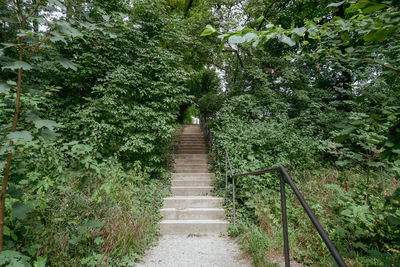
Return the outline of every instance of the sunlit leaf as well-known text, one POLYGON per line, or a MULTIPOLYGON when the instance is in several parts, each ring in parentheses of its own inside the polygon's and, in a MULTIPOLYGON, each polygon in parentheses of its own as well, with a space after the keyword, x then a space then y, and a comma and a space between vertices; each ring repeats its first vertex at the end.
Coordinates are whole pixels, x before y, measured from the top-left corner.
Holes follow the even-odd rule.
POLYGON ((38 120, 34 122, 36 128, 40 129, 44 127, 48 128, 50 130, 54 130, 54 128, 58 128, 62 126, 54 121, 50 120, 38 120))
POLYGON ((335 3, 331 3, 327 6, 330 7, 339 7, 340 6, 345 2, 343 1, 335 3))
POLYGON ((293 32, 300 36, 303 36, 307 29, 304 27, 300 27, 302 28, 296 28, 291 31, 293 32))
POLYGON ((247 40, 245 38, 241 36, 233 35, 234 36, 230 36, 228 40, 229 43, 232 44, 238 44, 243 43, 247 40))
POLYGON ((11 215, 16 218, 20 220, 24 220, 27 216, 28 213, 32 211, 32 209, 27 205, 22 202, 17 202, 13 204, 13 207, 11 211, 11 215))
POLYGON ((56 59, 64 68, 68 69, 71 69, 75 71, 77 70, 77 68, 75 64, 71 61, 67 59, 59 57, 56 59))
POLYGON ((2 63, 3 65, 2 69, 8 69, 15 70, 20 69, 20 68, 24 70, 28 70, 32 69, 32 66, 29 64, 23 61, 14 61, 12 62, 6 62, 2 63))
POLYGON ((11 88, 8 84, 0 82, 0 93, 6 92, 7 91, 11 89, 11 88))
POLYGON ((15 131, 17 132, 13 132, 7 135, 7 139, 12 140, 14 142, 16 142, 21 139, 30 142, 28 141, 32 141, 33 138, 30 132, 28 131, 15 131))
POLYGON ((205 30, 199 35, 202 36, 207 36, 212 34, 217 31, 210 25, 207 25, 205 30))
POLYGON ((280 41, 289 45, 289 46, 293 46, 297 43, 295 42, 289 37, 285 35, 283 35, 280 37, 280 41))

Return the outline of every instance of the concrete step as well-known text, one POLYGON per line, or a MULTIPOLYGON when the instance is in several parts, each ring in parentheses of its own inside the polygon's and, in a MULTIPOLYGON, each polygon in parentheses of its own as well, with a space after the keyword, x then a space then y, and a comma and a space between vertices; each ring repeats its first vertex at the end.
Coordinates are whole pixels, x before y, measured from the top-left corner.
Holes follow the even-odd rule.
POLYGON ((208 151, 206 147, 191 147, 185 146, 187 147, 178 147, 178 153, 181 153, 181 151, 186 151, 184 152, 189 151, 189 152, 192 151, 201 151, 205 154, 207 154, 208 151))
POLYGON ((195 178, 203 179, 207 178, 211 179, 215 177, 215 174, 213 173, 172 173, 172 178, 177 179, 197 179, 195 178))
POLYGON ((162 220, 159 225, 160 225, 161 233, 165 235, 166 234, 202 234, 221 233, 226 234, 228 227, 228 222, 221 220, 162 220))
POLYGON ((180 136, 180 138, 185 137, 204 137, 203 133, 201 132, 186 132, 184 131, 180 136))
POLYGON ((181 136, 179 140, 180 142, 187 141, 192 141, 205 142, 205 140, 203 136, 198 135, 198 136, 191 135, 189 136, 181 136))
POLYGON ((208 169, 204 168, 200 169, 186 168, 175 168, 176 173, 208 173, 208 169))
POLYGON ((187 142, 185 143, 190 142, 192 143, 193 142, 205 144, 205 141, 203 137, 184 137, 186 138, 182 138, 178 141, 180 142, 178 143, 187 142))
POLYGON ((205 149, 208 148, 204 145, 202 144, 198 145, 190 144, 181 145, 183 144, 179 145, 179 148, 182 149, 205 149))
POLYGON ((202 220, 204 219, 207 220, 219 220, 224 218, 224 209, 220 208, 186 208, 182 209, 172 208, 164 208, 160 210, 164 220, 202 220))
POLYGON ((174 186, 213 186, 214 182, 214 180, 210 179, 175 179, 171 181, 173 187, 174 186))
POLYGON ((178 146, 179 147, 194 147, 203 148, 207 148, 207 146, 203 143, 199 142, 196 144, 192 143, 194 142, 186 143, 187 142, 183 143, 179 143, 178 146))
POLYGON ((188 144, 199 144, 204 145, 207 143, 203 140, 181 140, 180 139, 179 144, 183 145, 188 144))
POLYGON ((180 154, 175 154, 175 159, 208 159, 208 156, 205 154, 194 154, 188 153, 184 154, 182 153, 180 154))
POLYGON ((204 158, 205 159, 175 159, 175 164, 208 164, 208 159, 204 158))
POLYGON ((207 151, 205 150, 201 150, 189 149, 181 150, 183 149, 178 149, 178 153, 183 154, 200 154, 207 155, 207 151))
POLYGON ((174 167, 177 168, 185 168, 202 169, 208 169, 210 167, 209 164, 190 164, 187 163, 183 164, 175 164, 174 167))
POLYGON ((213 187, 211 186, 173 186, 171 187, 173 195, 180 196, 201 196, 210 195, 210 194, 213 189, 213 187))
POLYGON ((164 198, 164 208, 185 208, 189 207, 194 208, 220 208, 222 204, 223 198, 218 197, 206 196, 173 196, 175 197, 170 197, 164 198))

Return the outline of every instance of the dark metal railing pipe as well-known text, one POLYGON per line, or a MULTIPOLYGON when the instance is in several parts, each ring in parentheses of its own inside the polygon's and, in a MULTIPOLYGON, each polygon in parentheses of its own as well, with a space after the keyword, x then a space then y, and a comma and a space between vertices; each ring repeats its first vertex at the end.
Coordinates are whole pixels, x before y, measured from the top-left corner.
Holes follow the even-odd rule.
POLYGON ((284 167, 281 166, 280 168, 281 174, 285 177, 286 181, 290 186, 306 212, 315 227, 320 235, 324 242, 327 246, 332 255, 339 266, 346 266, 345 262, 344 261, 324 230, 314 214, 297 188, 284 167))
POLYGON ((225 190, 225 198, 228 198, 228 178, 227 163, 227 157, 225 152, 225 185, 226 183, 225 190))
POLYGON ((263 170, 252 172, 245 173, 239 174, 235 174, 234 177, 238 177, 252 175, 258 175, 268 173, 277 172, 275 171, 280 171, 280 167, 274 167, 276 168, 272 168, 264 170, 263 170))
POLYGON ((280 185, 281 203, 282 223, 284 245, 284 249, 285 267, 290 267, 289 245, 288 236, 288 229, 287 214, 286 205, 285 186, 285 182, 283 174, 281 174, 280 177, 280 185))

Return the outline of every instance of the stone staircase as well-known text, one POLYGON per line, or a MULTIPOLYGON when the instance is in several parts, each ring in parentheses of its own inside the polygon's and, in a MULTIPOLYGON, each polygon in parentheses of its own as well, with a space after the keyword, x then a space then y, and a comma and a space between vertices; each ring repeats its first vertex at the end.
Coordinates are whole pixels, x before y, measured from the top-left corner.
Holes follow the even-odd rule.
POLYGON ((175 167, 176 173, 172 173, 172 190, 173 196, 164 199, 164 205, 161 211, 163 219, 160 223, 161 232, 163 235, 174 234, 210 234, 227 233, 228 222, 224 221, 224 211, 221 206, 222 198, 212 196, 211 193, 213 189, 214 178, 215 174, 209 173, 208 168, 207 150, 204 141, 204 137, 199 125, 185 125, 181 134, 178 154, 175 155, 175 167))

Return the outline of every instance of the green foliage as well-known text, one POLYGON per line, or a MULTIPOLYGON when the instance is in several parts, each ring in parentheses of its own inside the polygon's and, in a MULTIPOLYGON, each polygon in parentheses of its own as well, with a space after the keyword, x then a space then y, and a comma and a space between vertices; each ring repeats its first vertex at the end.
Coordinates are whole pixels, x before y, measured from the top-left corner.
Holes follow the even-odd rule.
MULTIPOLYGON (((299 188, 340 251, 348 261, 366 265, 396 265, 398 260, 397 231, 398 211, 399 145, 399 95, 398 54, 399 14, 397 1, 343 1, 335 4, 330 1, 294 1, 290 3, 275 1, 252 1, 239 5, 225 3, 228 7, 239 10, 237 18, 229 25, 230 14, 212 28, 208 27, 203 34, 212 38, 214 32, 220 31, 220 56, 223 60, 224 91, 205 95, 199 106, 213 135, 217 165, 224 166, 224 148, 229 152, 234 173, 254 171, 280 165, 287 167, 299 188), (324 188, 325 184, 333 184, 344 193, 324 188), (232 24, 240 24, 236 29, 232 24)), ((264 241, 270 250, 282 249, 282 239, 272 233, 281 232, 278 187, 278 177, 271 175, 241 177, 236 180, 237 218, 239 223, 249 218, 249 223, 257 225, 273 237, 264 241)), ((292 195, 288 193, 289 237, 294 259, 309 265, 330 264, 329 254, 314 231, 303 211, 292 195)), ((222 195, 225 191, 225 177, 223 172, 217 178, 217 191, 222 195)), ((242 230, 240 235, 252 232, 254 225, 242 230)), ((254 249, 251 254, 255 260, 262 257, 254 249)), ((227 200, 226 206, 231 212, 232 202, 227 200)), ((228 196, 232 189, 229 183, 228 196)))
MULTIPOLYGON (((163 1, 135 1, 133 6, 123 1, 77 1, 71 2, 41 1, 44 5, 27 25, 26 44, 35 50, 35 41, 46 38, 34 56, 24 55, 24 61, 12 61, 18 51, 11 45, 6 44, 5 35, 0 35, 0 52, 2 71, 0 75, 0 139, 0 173, 4 172, 5 160, 8 150, 13 152, 7 200, 4 240, 4 250, 0 257, 1 265, 24 264, 28 266, 56 266, 68 264, 72 266, 97 266, 108 248, 110 253, 104 257, 102 265, 107 261, 114 266, 129 266, 155 241, 159 231, 157 225, 162 199, 168 192, 166 169, 169 164, 172 137, 177 129, 176 121, 182 104, 190 101, 188 94, 189 78, 196 73, 183 62, 191 60, 185 53, 190 41, 177 16, 164 16, 167 9, 163 1), (23 74, 20 116, 17 131, 10 133, 15 101, 16 78, 14 69, 23 68, 23 74), (59 12, 65 23, 54 20, 46 27, 43 18, 50 18, 51 12, 59 12), (50 31, 47 37, 42 28, 50 31)), ((18 39, 16 26, 11 27, 1 18, 0 31, 18 39)), ((23 11, 34 9, 32 2, 24 2, 23 11)), ((11 16, 8 8, 3 14, 11 16)))
POLYGON ((252 225, 248 225, 245 223, 240 222, 240 223, 230 228, 230 233, 232 237, 237 237, 240 245, 241 249, 248 253, 252 256, 253 266, 262 266, 267 267, 278 266, 277 264, 273 264, 269 262, 264 252, 270 247, 270 240, 265 234, 262 229, 256 226, 252 225))

